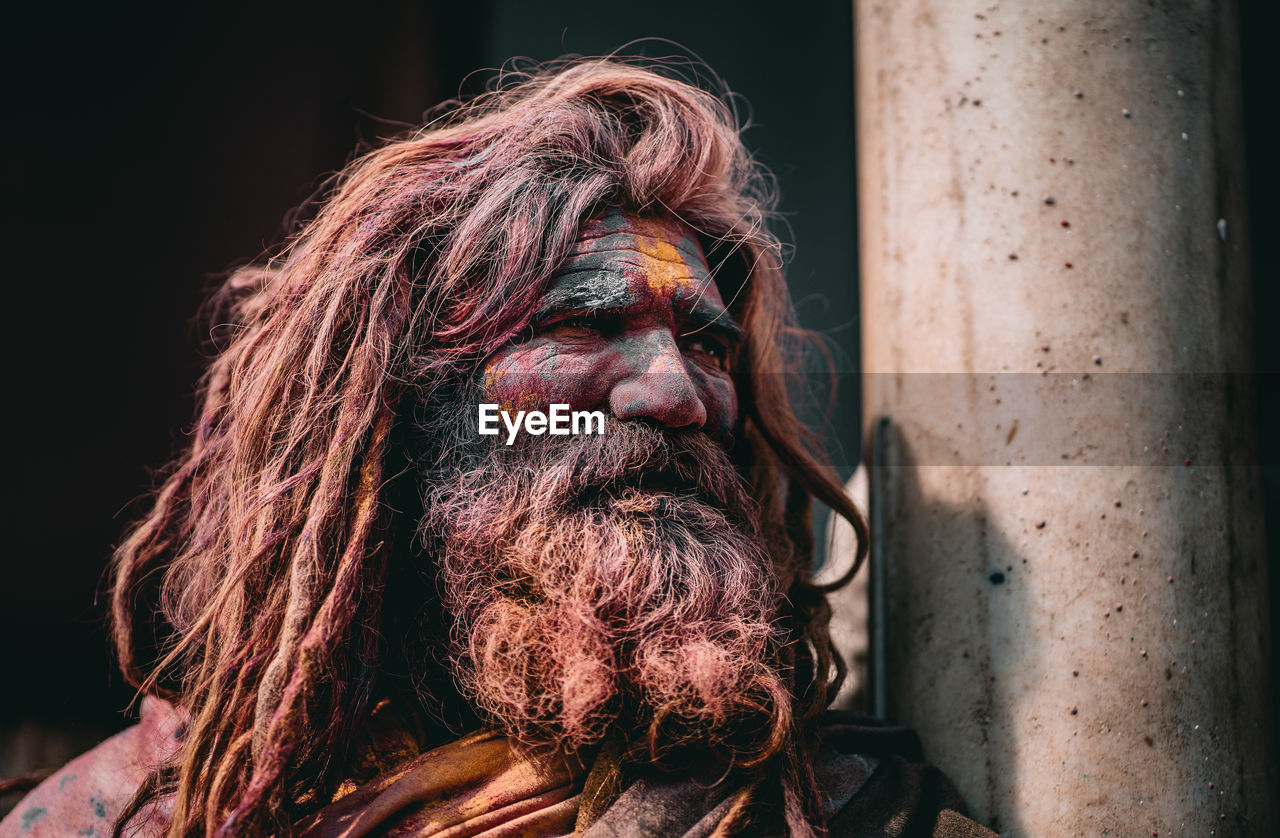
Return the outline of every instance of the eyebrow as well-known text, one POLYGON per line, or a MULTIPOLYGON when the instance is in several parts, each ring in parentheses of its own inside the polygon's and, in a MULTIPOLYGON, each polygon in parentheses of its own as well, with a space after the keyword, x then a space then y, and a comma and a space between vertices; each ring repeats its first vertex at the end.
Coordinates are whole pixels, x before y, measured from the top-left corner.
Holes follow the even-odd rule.
MULTIPOLYGON (((596 312, 605 311, 625 313, 626 286, 610 289, 602 294, 600 288, 583 284, 566 288, 552 289, 545 294, 534 315, 534 321, 565 312, 578 311, 596 312)), ((740 339, 745 331, 727 309, 714 309, 700 305, 681 314, 682 318, 693 326, 690 330, 681 332, 682 336, 705 330, 720 331, 735 339, 740 339)))
POLYGON ((705 330, 722 333, 735 340, 740 340, 745 331, 726 309, 715 310, 699 307, 684 314, 685 319, 694 325, 694 328, 680 333, 681 338, 705 330))
POLYGON ((567 288, 550 289, 545 293, 534 314, 534 321, 562 312, 580 310, 588 311, 613 310, 621 310, 625 308, 627 293, 626 285, 604 288, 584 282, 567 288))

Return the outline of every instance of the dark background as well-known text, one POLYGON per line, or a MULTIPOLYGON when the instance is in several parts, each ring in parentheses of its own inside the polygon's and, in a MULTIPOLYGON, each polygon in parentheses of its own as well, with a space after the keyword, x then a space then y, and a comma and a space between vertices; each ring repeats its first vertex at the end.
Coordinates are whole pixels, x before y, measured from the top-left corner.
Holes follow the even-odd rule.
MULTIPOLYGON (((601 54, 648 35, 675 41, 637 43, 623 52, 702 57, 752 108, 746 142, 777 175, 795 256, 788 273, 803 325, 823 332, 837 348, 840 372, 857 371, 851 4, 847 2, 650 2, 613 4, 487 0, 459 5, 401 1, 331 13, 315 6, 256 8, 229 5, 143 14, 103 4, 7 17, 5 40, 4 222, 7 307, 4 426, 8 467, 0 590, 0 633, 6 650, 0 702, 0 774, 60 763, 127 723, 121 712, 131 697, 110 660, 98 593, 109 554, 128 522, 140 515, 152 473, 180 448, 193 409, 192 392, 204 361, 191 320, 205 290, 228 269, 253 258, 282 237, 288 213, 349 158, 357 143, 389 135, 444 98, 482 89, 487 72, 515 55, 547 60, 566 53, 601 54)), ((1280 373, 1280 332, 1271 324, 1279 300, 1275 194, 1280 190, 1270 109, 1274 103, 1276 10, 1260 0, 1242 8, 1246 121, 1255 271, 1255 318, 1259 369, 1280 373)), ((847 476, 859 453, 857 380, 844 378, 835 455, 847 476)), ((1280 464, 1280 404, 1269 386, 1261 389, 1263 461, 1280 464)), ((1280 470, 1267 468, 1271 556, 1280 555, 1280 470)))

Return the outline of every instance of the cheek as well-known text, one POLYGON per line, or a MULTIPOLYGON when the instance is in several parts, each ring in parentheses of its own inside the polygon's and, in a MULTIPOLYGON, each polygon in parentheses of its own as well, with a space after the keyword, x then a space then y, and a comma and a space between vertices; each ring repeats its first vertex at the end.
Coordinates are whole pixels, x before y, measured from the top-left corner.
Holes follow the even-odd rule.
POLYGON ((482 398, 484 402, 497 403, 507 410, 542 409, 552 404, 568 404, 571 409, 592 409, 601 403, 605 389, 603 376, 598 373, 603 359, 597 357, 598 353, 564 353, 553 342, 536 339, 527 343, 505 348, 490 358, 482 367, 482 398))
POLYGON ((699 393, 707 413, 707 431, 718 435, 722 440, 736 428, 738 417, 738 406, 736 388, 730 378, 704 374, 698 382, 699 393))

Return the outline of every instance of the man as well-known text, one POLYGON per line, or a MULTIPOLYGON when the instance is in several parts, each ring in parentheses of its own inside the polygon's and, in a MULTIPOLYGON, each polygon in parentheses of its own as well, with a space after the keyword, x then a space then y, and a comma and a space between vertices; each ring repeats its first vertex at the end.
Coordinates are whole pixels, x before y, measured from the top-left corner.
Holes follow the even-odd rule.
POLYGON ((864 553, 866 529, 791 409, 785 379, 799 349, 775 240, 767 230, 768 180, 745 151, 728 108, 712 94, 633 64, 585 60, 550 69, 461 107, 448 119, 357 159, 313 218, 270 264, 234 274, 218 298, 237 327, 207 373, 195 438, 114 560, 112 615, 122 668, 144 697, 141 723, 52 775, 3 822, 7 833, 190 835, 647 835, 982 834, 938 773, 919 765, 909 733, 822 715, 844 672, 828 636, 826 590, 811 580, 810 502, 815 496, 852 522, 864 553), (600 415, 600 433, 558 433, 556 411, 600 415))

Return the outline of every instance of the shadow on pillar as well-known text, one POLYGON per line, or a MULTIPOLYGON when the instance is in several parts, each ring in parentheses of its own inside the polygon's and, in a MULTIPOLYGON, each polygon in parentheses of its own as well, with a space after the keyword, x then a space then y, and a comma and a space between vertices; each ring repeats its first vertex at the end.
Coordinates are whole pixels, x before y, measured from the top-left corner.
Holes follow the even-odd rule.
POLYGON ((960 489, 965 481, 983 479, 971 469, 922 466, 914 461, 911 449, 891 424, 883 423, 883 439, 873 440, 867 449, 881 460, 871 467, 871 515, 880 530, 872 535, 872 708, 876 715, 915 728, 923 739, 926 757, 935 762, 959 789, 975 818, 1006 835, 1029 835, 1006 803, 1009 791, 1017 788, 1018 741, 1012 725, 1021 697, 1032 691, 1046 670, 1036 644, 1025 642, 1032 620, 1027 584, 1038 569, 991 522, 989 511, 983 502, 948 503, 922 484, 927 469, 960 489), (932 744, 946 737, 946 747, 932 744), (946 762, 933 755, 947 753, 946 762))

